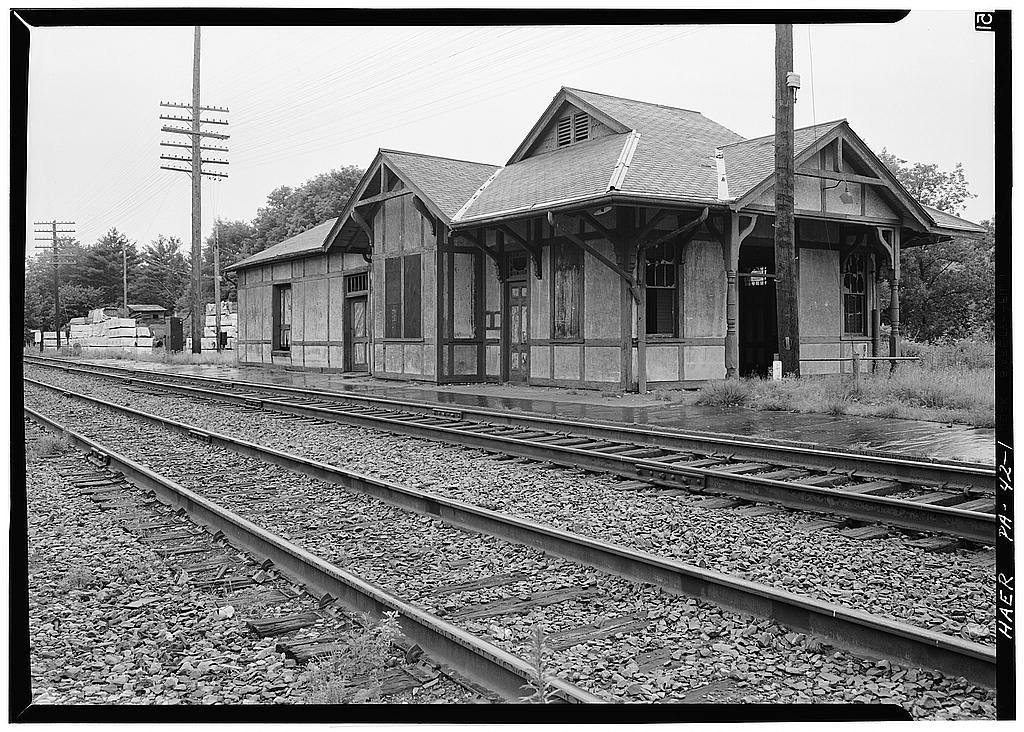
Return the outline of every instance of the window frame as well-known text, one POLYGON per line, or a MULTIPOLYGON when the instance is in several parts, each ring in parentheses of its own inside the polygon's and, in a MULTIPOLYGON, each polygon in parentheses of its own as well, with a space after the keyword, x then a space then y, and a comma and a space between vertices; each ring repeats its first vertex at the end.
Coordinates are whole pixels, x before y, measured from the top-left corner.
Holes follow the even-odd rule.
POLYGON ((842 335, 847 336, 869 336, 868 299, 868 271, 870 263, 870 254, 863 251, 851 251, 845 256, 840 274, 841 278, 842 298, 842 335), (859 303, 859 312, 852 314, 859 318, 859 329, 850 329, 851 311, 850 302, 859 303), (857 292, 850 284, 851 278, 859 277, 860 281, 860 288, 857 292), (861 263, 857 271, 851 271, 851 263, 857 261, 861 263))
MULTIPOLYGON (((645 296, 645 309, 650 307, 650 291, 670 292, 672 332, 655 332, 650 330, 652 322, 649 313, 645 312, 645 320, 646 336, 650 338, 663 339, 680 338, 680 303, 679 305, 681 262, 681 248, 674 242, 665 242, 655 247, 645 250, 644 254, 645 262, 644 286, 646 291, 645 296), (656 281, 659 267, 664 268, 670 268, 673 284, 669 286, 656 284, 651 284, 652 272, 656 281), (667 252, 671 246, 672 257, 662 256, 652 262, 651 253, 655 254, 667 252)), ((652 320, 657 326, 657 317, 652 320)))
POLYGON ((292 283, 273 284, 272 299, 272 352, 290 355, 291 345, 292 307, 292 283), (284 307, 287 303, 287 322, 284 322, 284 307))
POLYGON ((423 258, 421 252, 414 252, 384 258, 384 334, 383 341, 404 341, 419 342, 423 341, 423 281, 422 270, 423 258), (415 297, 410 297, 407 291, 412 279, 409 275, 412 271, 416 271, 417 277, 415 297), (397 306, 397 331, 395 330, 389 309, 397 306), (389 265, 397 269, 397 280, 388 278, 389 265), (409 323, 415 323, 416 328, 410 328, 409 323), (411 264, 414 257, 416 261, 415 267, 411 264), (397 299, 393 298, 397 291, 397 299))

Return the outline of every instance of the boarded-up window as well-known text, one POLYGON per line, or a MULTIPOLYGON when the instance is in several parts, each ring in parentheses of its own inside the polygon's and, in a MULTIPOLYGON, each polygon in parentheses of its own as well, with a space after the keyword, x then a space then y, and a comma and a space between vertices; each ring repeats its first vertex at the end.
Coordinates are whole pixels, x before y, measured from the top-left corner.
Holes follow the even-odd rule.
POLYGON ((864 254, 850 254, 846 260, 843 272, 844 332, 854 334, 866 334, 866 276, 865 272, 866 258, 864 254))
POLYGON ((398 257, 385 259, 385 338, 402 338, 402 260, 398 257))
POLYGON ((421 254, 403 256, 404 266, 404 325, 403 338, 422 338, 421 301, 421 254))
POLYGON ((402 338, 417 339, 422 337, 421 312, 421 254, 385 258, 385 338, 402 338))
POLYGON ((581 312, 583 300, 583 252, 578 246, 570 242, 561 242, 553 246, 553 268, 554 290, 553 317, 553 338, 581 338, 581 312))
POLYGON ((454 291, 452 332, 454 338, 464 338, 468 339, 476 337, 476 325, 475 321, 476 303, 475 283, 476 279, 476 255, 471 253, 453 253, 453 287, 454 291))
POLYGON ((273 319, 272 326, 272 350, 290 351, 291 309, 291 285, 277 285, 273 287, 272 298, 273 319))
POLYGON ((675 244, 663 244, 646 250, 646 333, 652 335, 675 336, 677 332, 678 278, 678 257, 675 244))

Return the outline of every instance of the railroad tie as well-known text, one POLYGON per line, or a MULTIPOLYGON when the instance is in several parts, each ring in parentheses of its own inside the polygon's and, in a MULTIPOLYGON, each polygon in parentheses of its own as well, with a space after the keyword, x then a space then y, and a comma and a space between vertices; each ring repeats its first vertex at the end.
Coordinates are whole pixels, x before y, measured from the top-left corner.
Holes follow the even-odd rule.
POLYGON ((993 514, 995 513, 995 500, 991 497, 985 497, 954 505, 953 507, 962 510, 979 512, 993 514))
POLYGON ((295 614, 258 619, 246 619, 245 623, 247 627, 261 637, 265 637, 285 634, 314 625, 322 619, 318 614, 311 612, 304 612, 295 614))
POLYGON ((839 533, 850 538, 861 540, 869 540, 888 537, 893 533, 890 528, 879 526, 863 526, 840 530, 839 533))
POLYGON ((478 605, 472 605, 453 612, 451 617, 459 619, 468 620, 512 614, 525 614, 534 608, 546 606, 593 595, 599 592, 594 586, 585 588, 566 588, 540 592, 514 598, 498 600, 478 605))

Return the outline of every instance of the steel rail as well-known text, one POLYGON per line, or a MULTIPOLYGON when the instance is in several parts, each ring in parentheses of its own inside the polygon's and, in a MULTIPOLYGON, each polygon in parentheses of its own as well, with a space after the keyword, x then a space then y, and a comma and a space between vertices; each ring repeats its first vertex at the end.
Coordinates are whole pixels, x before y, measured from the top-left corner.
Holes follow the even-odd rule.
POLYGON ((235 379, 97 364, 71 364, 65 359, 48 357, 26 356, 25 361, 68 371, 93 372, 113 376, 117 371, 135 378, 161 378, 198 381, 208 384, 275 393, 297 397, 341 401, 426 414, 444 414, 487 422, 496 425, 563 432, 595 439, 626 441, 642 445, 676 450, 726 454, 739 459, 789 463, 805 467, 857 473, 868 476, 891 477, 896 471, 902 480, 936 484, 970 484, 980 489, 994 491, 996 483, 995 466, 974 463, 905 457, 870 451, 850 453, 815 445, 709 433, 675 430, 635 424, 630 425, 574 420, 530 414, 513 413, 463 405, 419 402, 344 392, 303 388, 235 379))
MULTIPOLYGON (((951 507, 766 478, 753 474, 739 474, 710 467, 689 467, 662 462, 655 459, 640 459, 574 447, 539 443, 513 436, 486 434, 440 424, 420 424, 384 415, 362 413, 270 399, 260 399, 241 394, 157 381, 124 377, 111 377, 158 387, 169 391, 246 406, 272 409, 301 416, 313 417, 486 450, 497 450, 512 455, 573 467, 605 472, 671 487, 683 486, 712 494, 725 494, 747 500, 766 502, 795 509, 840 514, 856 520, 883 523, 911 530, 943 533, 986 545, 996 543, 997 515, 951 507)), ((29 383, 46 384, 25 376, 29 383)))
MULTIPOLYGON (((206 526, 211 533, 221 532, 236 548, 243 549, 261 560, 269 560, 288 579, 320 594, 330 593, 352 609, 379 617, 386 611, 398 611, 403 633, 437 659, 443 661, 467 677, 513 701, 522 695, 522 686, 536 674, 528 663, 494 645, 416 607, 379 587, 322 559, 96 441, 70 430, 44 414, 25 406, 24 413, 39 424, 70 439, 76 447, 92 453, 144 490, 151 490, 165 503, 185 510, 196 523, 206 526)), ((550 682, 561 701, 579 703, 606 703, 603 699, 562 679, 552 678, 550 682)))
POLYGON ((466 529, 522 544, 635 581, 649 583, 675 593, 704 599, 727 609, 777 621, 789 627, 826 638, 832 645, 856 652, 957 675, 990 687, 995 683, 995 648, 808 597, 580 535, 521 518, 507 515, 426 491, 383 480, 78 393, 37 382, 48 389, 82 401, 96 404, 200 439, 205 442, 359 492, 466 529))

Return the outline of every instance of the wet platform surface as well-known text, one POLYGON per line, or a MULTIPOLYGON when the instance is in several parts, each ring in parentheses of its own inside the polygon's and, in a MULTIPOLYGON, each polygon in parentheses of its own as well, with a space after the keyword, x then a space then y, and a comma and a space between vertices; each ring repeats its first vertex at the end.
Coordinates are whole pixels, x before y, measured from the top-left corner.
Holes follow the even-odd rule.
POLYGON ((581 421, 658 427, 667 429, 734 435, 819 445, 845 451, 867 450, 947 460, 956 460, 995 465, 995 434, 993 429, 915 420, 751 410, 746 408, 720 408, 666 402, 633 394, 613 394, 594 391, 490 384, 436 385, 382 380, 342 374, 273 370, 212 364, 188 365, 96 359, 97 364, 218 377, 245 381, 387 397, 408 401, 540 414, 581 421))

